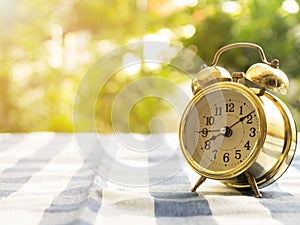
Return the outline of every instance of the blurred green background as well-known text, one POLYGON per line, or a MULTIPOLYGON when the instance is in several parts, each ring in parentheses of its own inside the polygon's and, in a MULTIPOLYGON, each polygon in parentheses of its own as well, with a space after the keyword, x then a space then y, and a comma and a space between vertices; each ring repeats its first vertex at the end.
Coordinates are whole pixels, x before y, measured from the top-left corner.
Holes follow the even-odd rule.
MULTIPOLYGON (((0 92, 1 96, 0 107, 0 132, 55 131, 73 132, 72 117, 73 103, 80 80, 95 61, 119 46, 138 41, 151 40, 166 41, 192 50, 208 64, 212 61, 214 54, 220 47, 235 42, 253 42, 262 46, 268 59, 276 58, 280 59, 280 67, 290 78, 290 88, 287 96, 282 97, 292 110, 299 128, 300 120, 300 64, 300 20, 299 3, 294 0, 280 0, 276 1, 260 0, 241 0, 237 1, 215 0, 102 0, 75 0, 71 1, 59 0, 40 1, 36 0, 0 0, 0 92)), ((105 133, 112 132, 111 121, 111 107, 118 92, 133 80, 141 77, 158 75, 169 78, 178 85, 191 82, 187 78, 180 76, 178 72, 165 66, 152 70, 142 67, 135 71, 121 70, 109 79, 108 84, 101 92, 96 106, 98 131, 105 133)), ((132 132, 149 133, 149 123, 155 114, 165 115, 171 109, 162 100, 149 98, 134 107, 129 118, 132 132)), ((244 71, 251 65, 259 61, 257 52, 246 49, 239 49, 224 53, 219 63, 230 70, 244 71)), ((83 122, 81 131, 89 131, 83 122)), ((176 131, 176 126, 172 126, 166 131, 176 131)))

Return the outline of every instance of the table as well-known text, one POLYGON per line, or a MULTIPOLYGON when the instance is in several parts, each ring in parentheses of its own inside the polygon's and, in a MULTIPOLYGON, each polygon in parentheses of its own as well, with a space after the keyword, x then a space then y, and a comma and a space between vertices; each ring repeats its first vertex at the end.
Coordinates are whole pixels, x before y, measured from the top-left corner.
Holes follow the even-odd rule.
POLYGON ((238 191, 225 186, 218 181, 208 180, 194 193, 189 190, 199 176, 184 163, 178 145, 177 134, 171 133, 150 136, 137 134, 113 134, 109 135, 90 133, 63 133, 38 132, 22 134, 0 134, 0 218, 1 224, 66 224, 143 224, 170 224, 174 225, 191 224, 228 224, 232 225, 249 224, 299 224, 300 218, 300 154, 298 150, 289 170, 275 183, 261 190, 263 198, 259 199, 255 198, 252 192, 238 191), (154 140, 156 144, 145 149, 141 147, 143 143, 148 144, 154 140), (128 145, 133 139, 137 140, 134 147, 128 145), (100 145, 104 145, 104 151, 97 149, 100 145))

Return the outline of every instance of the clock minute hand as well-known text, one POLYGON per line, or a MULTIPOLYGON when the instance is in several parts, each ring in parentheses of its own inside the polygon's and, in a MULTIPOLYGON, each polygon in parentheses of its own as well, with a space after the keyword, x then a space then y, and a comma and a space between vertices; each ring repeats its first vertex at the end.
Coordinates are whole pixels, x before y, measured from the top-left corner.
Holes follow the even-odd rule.
POLYGON ((244 122, 242 121, 254 112, 256 111, 254 110, 252 111, 246 115, 242 117, 237 121, 228 128, 231 128, 233 127, 240 122, 244 122))

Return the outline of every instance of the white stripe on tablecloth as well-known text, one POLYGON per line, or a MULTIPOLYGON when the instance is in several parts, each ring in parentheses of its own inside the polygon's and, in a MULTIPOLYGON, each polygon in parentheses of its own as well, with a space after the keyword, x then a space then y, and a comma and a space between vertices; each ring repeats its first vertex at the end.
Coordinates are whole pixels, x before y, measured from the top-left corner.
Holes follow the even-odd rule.
POLYGON ((300 175, 300 171, 295 168, 296 167, 290 166, 284 175, 276 181, 276 182, 281 190, 285 192, 287 192, 294 195, 299 195, 300 191, 299 186, 300 188, 300 178, 299 180, 300 175))
POLYGON ((148 192, 139 188, 131 190, 130 189, 124 190, 119 190, 108 185, 108 187, 103 189, 101 206, 97 216, 95 224, 100 225, 104 225, 108 224, 113 225, 119 225, 121 220, 122 221, 127 224, 136 224, 151 225, 156 224, 156 220, 154 212, 154 201, 148 192))
POLYGON ((300 147, 299 149, 300 143, 300 133, 298 133, 297 140, 298 140, 297 145, 297 150, 296 150, 294 158, 287 170, 276 182, 278 183, 279 188, 283 191, 290 193, 294 195, 299 195, 300 191, 299 186, 300 188, 300 179, 299 181, 300 173, 299 168, 295 168, 294 166, 300 166, 298 162, 299 161, 295 161, 296 158, 300 156, 300 151, 299 153, 300 147))
MULTIPOLYGON (((96 219, 95 224, 100 225, 118 225, 121 223, 131 224, 156 225, 156 222, 154 210, 154 201, 153 197, 149 194, 149 187, 135 188, 126 188, 118 186, 113 183, 108 181, 106 186, 102 192, 102 199, 101 206, 96 219)), ((118 167, 117 164, 121 162, 133 166, 131 163, 139 162, 138 166, 143 167, 148 167, 148 154, 144 153, 143 154, 131 151, 125 148, 122 144, 118 142, 117 148, 114 155, 115 161, 112 165, 110 172, 110 176, 115 176, 114 172, 118 172, 118 168, 114 171, 114 166, 118 167), (128 160, 129 159, 134 159, 134 161, 128 160)), ((145 175, 144 179, 149 179, 148 175, 145 175)))
POLYGON ((49 207, 55 197, 62 191, 63 191, 71 178, 82 165, 83 161, 77 150, 74 140, 70 138, 70 143, 56 156, 51 159, 44 169, 34 174, 28 182, 22 186, 23 187, 8 197, 0 200, 0 215, 1 221, 5 221, 5 225, 13 224, 15 225, 24 223, 33 225, 38 224, 42 217, 45 209, 49 207))
MULTIPOLYGON (((208 201, 212 216, 216 223, 220 225, 228 225, 226 224, 234 225, 238 225, 242 224, 247 225, 263 225, 268 224, 277 225, 281 225, 283 224, 273 218, 269 210, 258 201, 260 200, 252 196, 237 195, 236 194, 240 193, 234 189, 229 188, 224 185, 216 183, 218 182, 207 179, 203 184, 197 191, 203 191, 205 199, 208 201), (234 193, 234 195, 222 195, 222 194, 227 192, 234 193), (205 195, 205 192, 213 192, 216 194, 209 194, 205 195), (218 196, 218 193, 219 193, 223 196, 218 196), (246 205, 242 205, 245 201, 246 205), (226 213, 231 212, 230 215, 226 213)), ((184 169, 189 170, 188 174, 192 185, 199 177, 196 173, 187 168, 184 169)))
POLYGON ((24 139, 19 143, 10 148, 6 151, 2 152, 0 152, 0 172, 1 174, 4 170, 13 166, 21 159, 25 157, 34 153, 49 142, 54 136, 54 134, 52 133, 32 133, 24 135, 24 139))

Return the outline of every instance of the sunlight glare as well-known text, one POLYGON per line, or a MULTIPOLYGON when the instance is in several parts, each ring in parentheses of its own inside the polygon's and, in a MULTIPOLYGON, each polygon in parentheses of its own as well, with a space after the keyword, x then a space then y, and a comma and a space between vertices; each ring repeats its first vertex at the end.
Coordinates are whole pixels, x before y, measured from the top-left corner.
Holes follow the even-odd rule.
POLYGON ((284 10, 289 13, 293 14, 298 13, 299 9, 299 7, 298 3, 294 0, 285 0, 282 4, 282 6, 283 10, 284 10))
POLYGON ((226 13, 233 14, 237 13, 241 8, 241 6, 238 2, 234 1, 226 1, 222 3, 222 11, 226 13))
POLYGON ((140 59, 138 57, 131 53, 126 53, 123 57, 123 63, 124 69, 126 74, 130 76, 137 74, 140 71, 141 67, 140 59))
POLYGON ((179 7, 181 8, 184 7, 188 6, 189 7, 194 7, 198 4, 198 0, 175 0, 175 4, 179 7))
POLYGON ((196 30, 195 26, 194 26, 190 24, 189 24, 185 26, 184 26, 182 30, 182 35, 183 37, 188 39, 189 38, 190 38, 195 34, 196 30))

